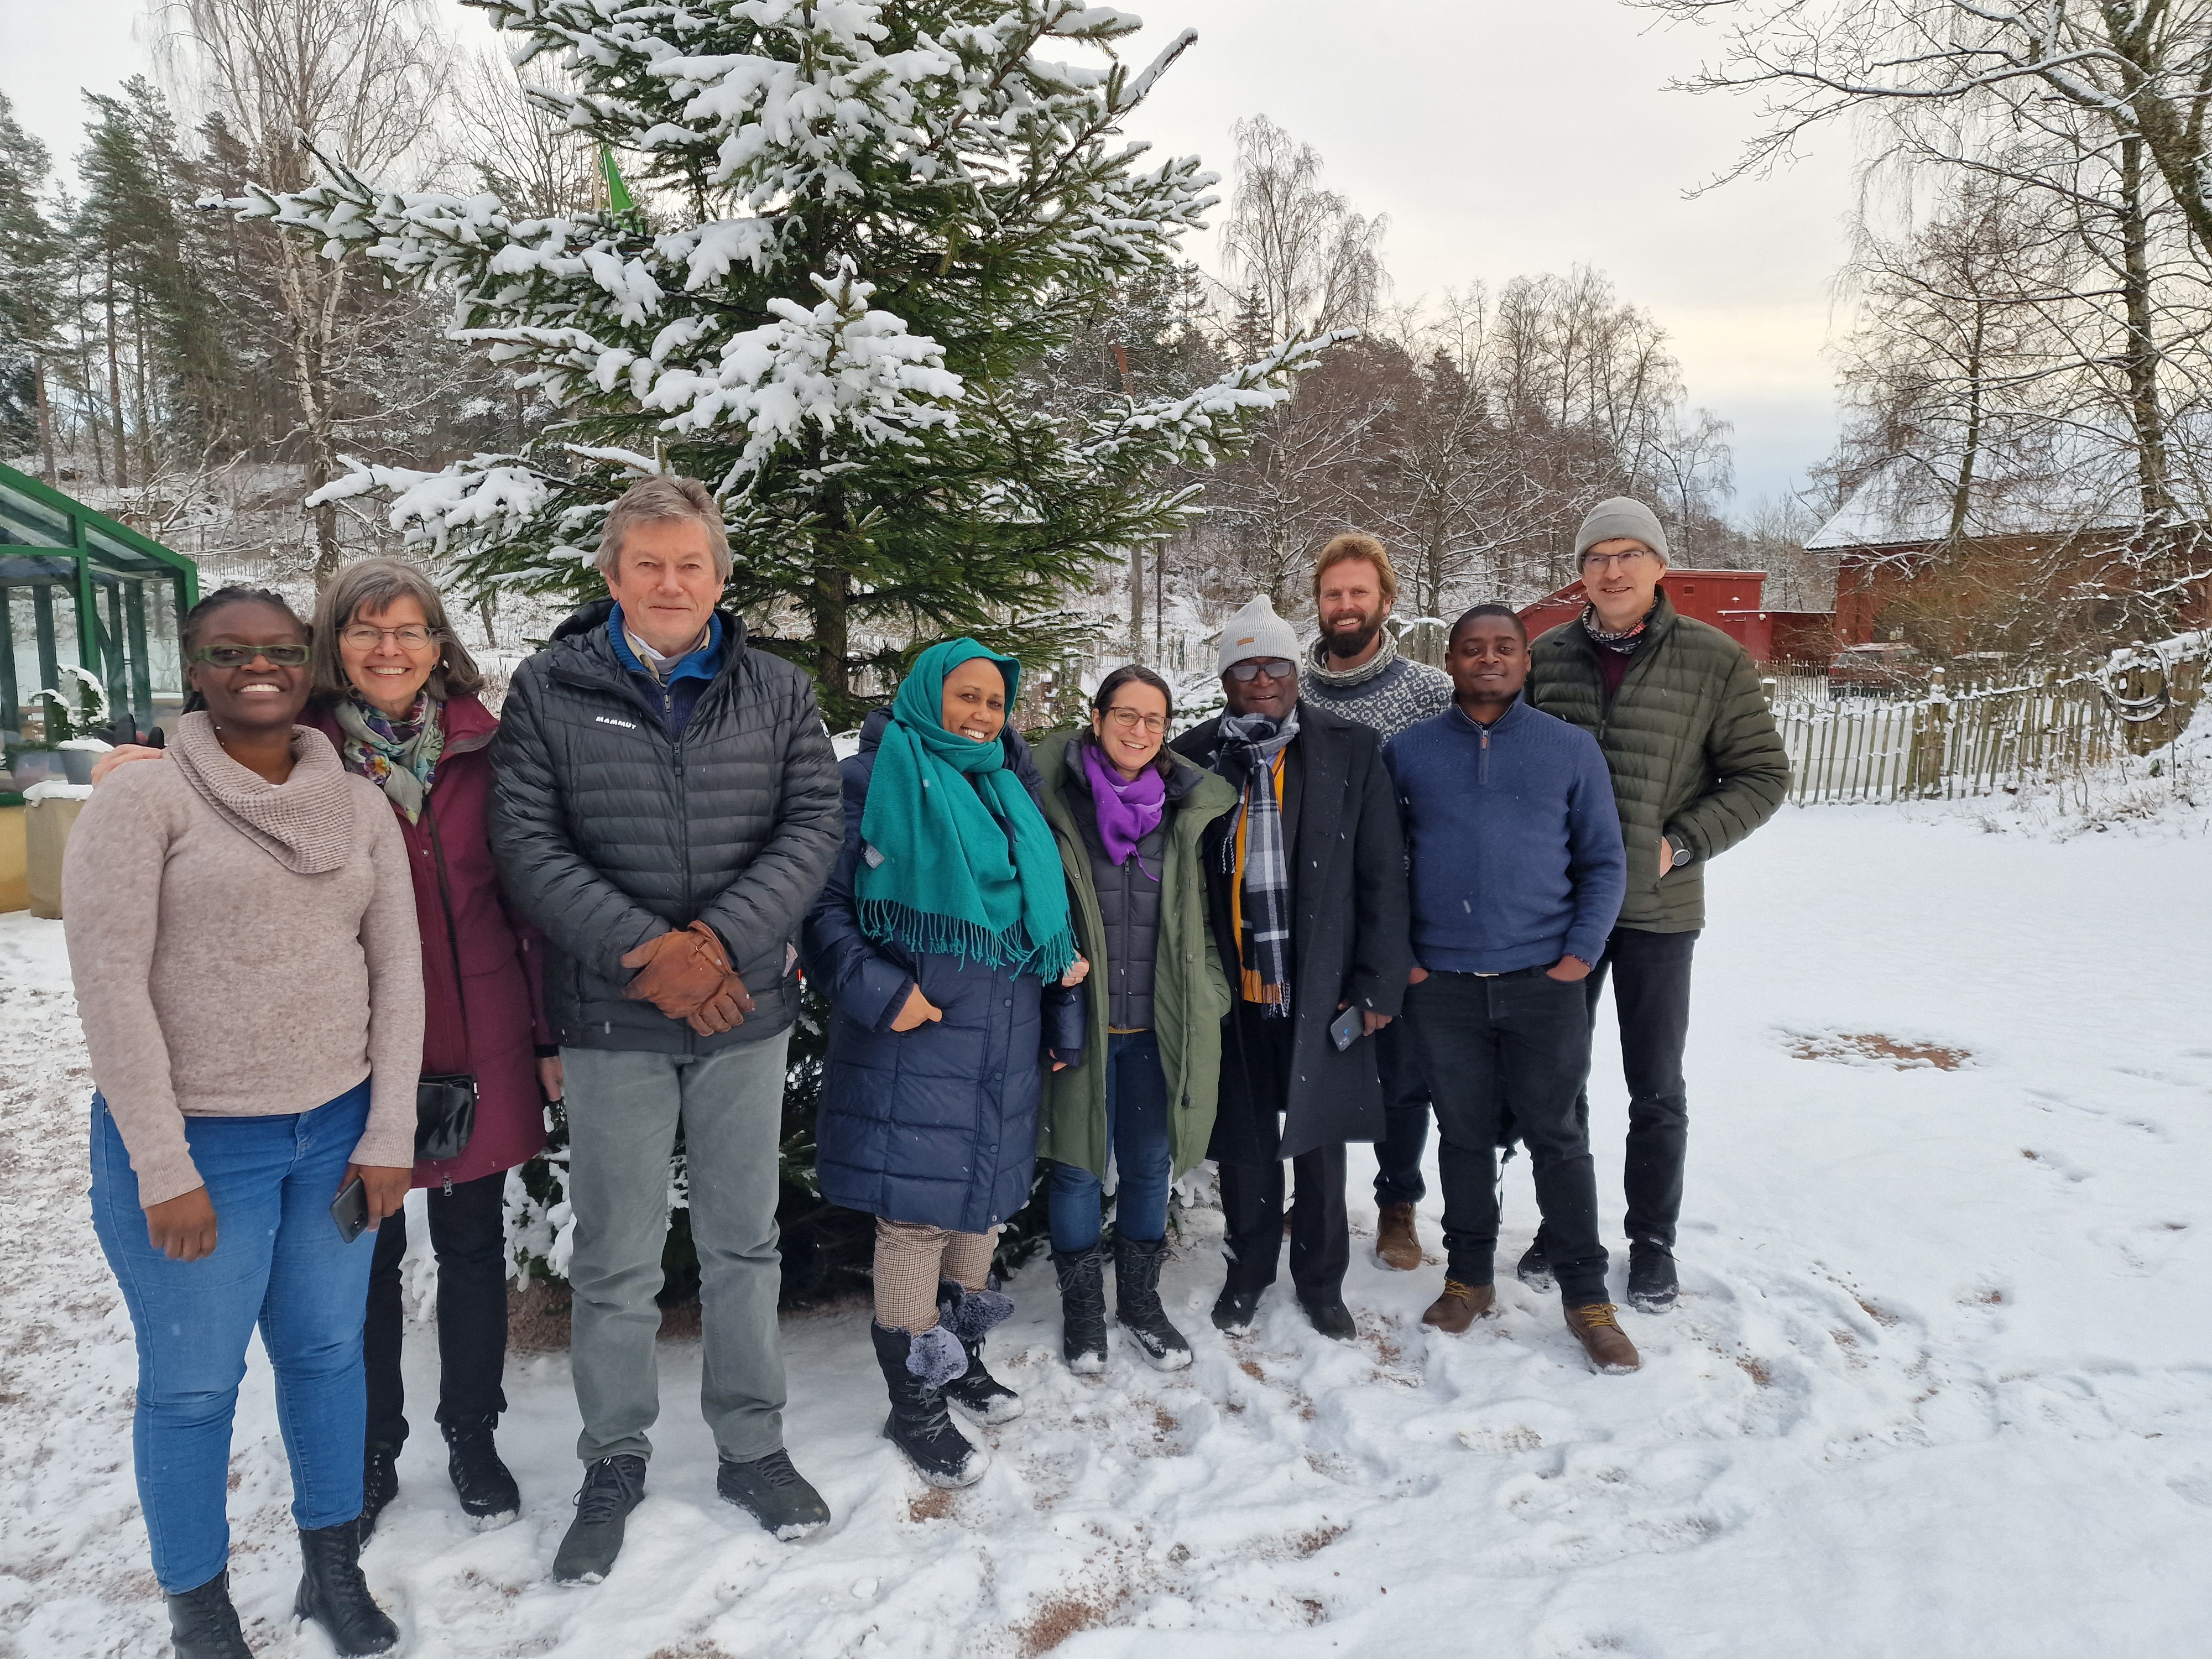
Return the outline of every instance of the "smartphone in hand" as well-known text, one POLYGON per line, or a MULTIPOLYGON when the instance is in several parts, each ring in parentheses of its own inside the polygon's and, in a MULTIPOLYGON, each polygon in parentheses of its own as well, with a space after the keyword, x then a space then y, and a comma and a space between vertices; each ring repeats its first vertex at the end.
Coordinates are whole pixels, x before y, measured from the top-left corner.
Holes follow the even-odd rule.
POLYGON ((1356 1006, 1341 1011, 1328 1029, 1338 1052, 1346 1051, 1364 1032, 1363 1012, 1356 1006))
POLYGON ((368 1200, 363 1179, 357 1175, 339 1191, 330 1207, 330 1213, 343 1242, 351 1244, 368 1228, 368 1200))

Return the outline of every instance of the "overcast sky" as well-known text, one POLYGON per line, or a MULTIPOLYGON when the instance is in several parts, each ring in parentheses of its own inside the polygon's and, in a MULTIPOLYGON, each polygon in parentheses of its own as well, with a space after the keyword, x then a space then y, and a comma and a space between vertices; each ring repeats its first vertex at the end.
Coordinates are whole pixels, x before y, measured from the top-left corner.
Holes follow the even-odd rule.
MULTIPOLYGON (((1322 152, 1328 181, 1363 211, 1389 216, 1385 250, 1401 301, 1468 283, 1593 264, 1611 275, 1623 296, 1649 307, 1669 332, 1693 402, 1734 422, 1739 509, 1784 488, 1829 451, 1836 429, 1827 343, 1832 276, 1844 255, 1850 160, 1841 134, 1825 138, 1809 161, 1771 180, 1736 184, 1692 202, 1681 193, 1729 161, 1753 118, 1745 104, 1662 90, 1711 45, 1704 32, 1661 27, 1610 0, 1128 0, 1150 25, 1128 52, 1142 63, 1180 27, 1195 27, 1200 40, 1159 85, 1132 129, 1165 149, 1196 153, 1225 175, 1234 155, 1230 128, 1239 117, 1261 112, 1322 152)), ((81 87, 106 91, 148 64, 143 0, 0 0, 0 83, 23 123, 66 158, 81 143, 81 87)), ((475 40, 487 33, 480 15, 454 7, 456 33, 475 40)), ((1213 265, 1212 238, 1193 252, 1213 265)))

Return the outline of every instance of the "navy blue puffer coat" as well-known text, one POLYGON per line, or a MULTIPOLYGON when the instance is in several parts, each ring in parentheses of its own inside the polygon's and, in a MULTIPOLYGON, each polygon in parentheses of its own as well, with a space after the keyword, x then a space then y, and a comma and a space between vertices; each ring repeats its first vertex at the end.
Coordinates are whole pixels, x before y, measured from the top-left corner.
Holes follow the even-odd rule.
MULTIPOLYGON (((845 832, 842 853, 805 921, 801 948, 807 976, 832 1007, 827 1067, 817 1127, 817 1171, 823 1195, 832 1203, 890 1219, 979 1234, 1005 1221, 1027 1200, 1033 1174, 1043 1051, 1048 1044, 1073 1059, 1085 1040, 1080 993, 1045 987, 1034 973, 1018 974, 939 952, 915 954, 863 935, 857 920, 854 880, 861 850, 860 822, 887 710, 877 710, 863 728, 861 752, 842 763, 845 832), (890 1028, 916 983, 944 1018, 902 1034, 890 1028)), ((1042 782, 1024 740, 1010 729, 1002 738, 1012 765, 1035 798, 1042 782)))

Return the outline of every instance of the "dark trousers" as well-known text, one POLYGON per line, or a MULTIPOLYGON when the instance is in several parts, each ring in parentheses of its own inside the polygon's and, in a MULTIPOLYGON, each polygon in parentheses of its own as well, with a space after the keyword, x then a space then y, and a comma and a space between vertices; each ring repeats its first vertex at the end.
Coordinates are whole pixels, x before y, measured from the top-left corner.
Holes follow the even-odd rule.
MULTIPOLYGON (((445 1423, 498 1416, 507 1407, 501 1384, 507 1336, 503 1208, 504 1171, 453 1187, 427 1191, 428 1223, 439 1270, 436 1310, 441 1366, 439 1422, 445 1423)), ((364 1332, 368 1393, 367 1442, 398 1447, 407 1438, 401 1363, 403 1322, 400 1266, 408 1243, 404 1212, 387 1218, 377 1227, 364 1332)))
MULTIPOLYGON (((1624 1177, 1626 1236, 1631 1242, 1673 1250, 1682 1198, 1686 1140, 1686 1092, 1682 1065, 1689 1020, 1692 956, 1697 932, 1663 933, 1619 927, 1611 934, 1604 957, 1583 983, 1592 1025, 1607 979, 1613 982, 1629 1106, 1624 1177)), ((1578 1117, 1587 1131, 1589 1111, 1586 1087, 1577 1103, 1578 1117)))
POLYGON ((1567 1308, 1604 1302, 1607 1255, 1598 1238, 1594 1166, 1577 1103, 1589 1064, 1590 1036, 1587 1005, 1577 983, 1556 980, 1540 971, 1498 977, 1437 971, 1407 993, 1407 1018, 1432 1086, 1439 1131, 1439 1169, 1444 1199, 1444 1234, 1449 1277, 1474 1286, 1492 1283, 1499 1222, 1496 1152, 1501 1114, 1509 1109, 1530 1153, 1547 1255, 1567 1308))
MULTIPOLYGON (((1294 1288, 1302 1299, 1328 1302, 1339 1298, 1350 1257, 1345 1146, 1338 1142, 1291 1159, 1295 1202, 1291 1209, 1290 1269, 1294 1288)), ((1275 1282, 1282 1251, 1285 1188, 1283 1163, 1278 1160, 1255 1165, 1222 1161, 1218 1166, 1228 1259, 1227 1289, 1255 1292, 1275 1282)), ((1241 1047, 1249 1097, 1253 1102, 1286 1101, 1292 1060, 1293 1020, 1265 1018, 1254 1006, 1238 1003, 1226 1040, 1241 1047)))
POLYGON ((1402 1022, 1395 1021, 1375 1035, 1386 1111, 1384 1139, 1376 1145, 1375 1194, 1378 1206, 1399 1203, 1416 1204, 1427 1195, 1421 1163, 1428 1136, 1431 1095, 1421 1066, 1418 1046, 1402 1029, 1402 1022))

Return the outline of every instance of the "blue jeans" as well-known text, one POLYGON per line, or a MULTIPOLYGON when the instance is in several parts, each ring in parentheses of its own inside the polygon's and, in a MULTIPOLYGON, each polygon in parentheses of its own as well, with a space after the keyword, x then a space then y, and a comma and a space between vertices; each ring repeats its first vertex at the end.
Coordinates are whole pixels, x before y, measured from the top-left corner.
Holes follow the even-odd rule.
MULTIPOLYGON (((1107 1127, 1119 1182, 1115 1196, 1117 1236, 1140 1243, 1164 1237, 1172 1170, 1170 1113, 1166 1082, 1154 1030, 1109 1036, 1105 1071, 1107 1127)), ((1079 1165, 1054 1163, 1049 1174, 1049 1223, 1054 1249, 1064 1253, 1081 1252, 1097 1243, 1103 1225, 1101 1179, 1079 1165)))
POLYGON ((228 1535, 225 1510, 233 1419, 250 1339, 258 1323, 275 1374, 276 1403, 294 1487, 293 1518, 305 1530, 350 1522, 361 1512, 365 1415, 362 1327, 374 1234, 344 1244, 328 1211, 368 1119, 370 1086, 367 1083, 308 1113, 248 1117, 185 1117, 185 1136, 218 1219, 216 1251, 194 1263, 171 1260, 151 1244, 127 1151, 102 1097, 91 1104, 91 1199, 95 1231, 123 1293, 137 1335, 140 1364, 133 1431, 134 1465, 157 1579, 166 1593, 178 1594, 214 1579, 228 1565, 228 1535))

